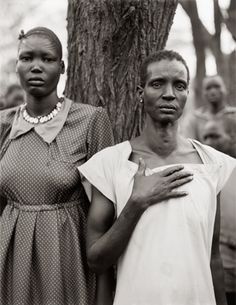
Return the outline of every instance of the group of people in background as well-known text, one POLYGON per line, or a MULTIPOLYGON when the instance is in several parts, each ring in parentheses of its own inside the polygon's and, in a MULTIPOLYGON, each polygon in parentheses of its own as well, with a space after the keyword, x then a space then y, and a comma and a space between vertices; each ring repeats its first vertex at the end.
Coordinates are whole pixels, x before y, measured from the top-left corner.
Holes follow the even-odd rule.
MULTIPOLYGON (((184 126, 183 131, 187 137, 194 138, 236 159, 236 107, 230 106, 227 102, 227 91, 224 81, 220 75, 206 77, 203 81, 203 86, 202 91, 205 103, 204 106, 198 109, 192 114, 187 116, 187 120, 184 126)), ((231 178, 225 186, 221 195, 222 200, 221 209, 221 224, 220 245, 221 255, 223 260, 225 280, 225 285, 228 304, 236 304, 236 194, 235 190, 236 172, 233 171, 231 178)))
POLYGON ((194 111, 194 113, 187 116, 187 121, 183 129, 184 134, 189 137, 200 141, 234 157, 236 157, 236 108, 227 104, 227 89, 221 76, 217 75, 214 76, 210 76, 203 79, 203 84, 202 93, 204 100, 204 106, 194 111))
MULTIPOLYGON (((232 179, 236 165, 236 122, 236 109, 227 105, 225 84, 220 76, 206 77, 203 82, 203 91, 206 102, 204 108, 196 110, 186 123, 184 135, 179 132, 179 123, 188 98, 190 77, 188 66, 183 57, 175 51, 163 50, 149 56, 142 62, 138 89, 139 101, 145 109, 146 123, 140 136, 114 145, 111 125, 105 109, 80 103, 75 103, 66 97, 58 97, 57 88, 60 77, 65 71, 61 42, 53 31, 43 26, 20 33, 16 68, 23 92, 16 94, 17 105, 8 102, 8 107, 0 112, 0 304, 9 305, 225 305, 236 305, 236 252, 235 195, 232 179)), ((9 89, 8 97, 14 92, 9 89)))

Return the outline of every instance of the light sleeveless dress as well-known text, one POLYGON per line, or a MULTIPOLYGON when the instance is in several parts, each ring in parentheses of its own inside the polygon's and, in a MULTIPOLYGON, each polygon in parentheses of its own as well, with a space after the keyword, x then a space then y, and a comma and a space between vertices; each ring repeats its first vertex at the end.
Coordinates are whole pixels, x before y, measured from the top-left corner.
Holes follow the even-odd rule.
MULTIPOLYGON (((126 248, 118 263, 117 284, 114 305, 216 305, 210 265, 211 250, 216 210, 216 198, 236 164, 235 160, 228 156, 198 142, 189 139, 201 157, 203 164, 184 164, 184 168, 194 173, 194 180, 179 188, 189 193, 186 197, 170 199, 149 207, 144 213, 137 224, 126 248)), ((89 161, 79 167, 88 193, 87 181, 94 185, 97 189, 113 202, 118 217, 132 193, 134 177, 138 165, 128 160, 132 151, 131 144, 127 141, 113 147, 107 148, 93 156, 89 161)), ((167 165, 146 171, 146 175, 150 175, 167 167, 167 165)))

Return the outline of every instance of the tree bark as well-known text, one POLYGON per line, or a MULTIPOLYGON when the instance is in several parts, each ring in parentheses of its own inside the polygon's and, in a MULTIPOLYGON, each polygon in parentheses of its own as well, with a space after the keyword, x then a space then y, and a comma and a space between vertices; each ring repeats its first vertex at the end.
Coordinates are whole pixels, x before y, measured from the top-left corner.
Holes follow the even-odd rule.
POLYGON ((164 48, 177 6, 177 0, 68 0, 68 75, 65 92, 68 97, 77 102, 86 103, 106 108, 112 124, 116 142, 127 140, 139 134, 143 124, 144 112, 138 101, 137 92, 137 87, 139 83, 139 71, 142 60, 150 53, 164 48))

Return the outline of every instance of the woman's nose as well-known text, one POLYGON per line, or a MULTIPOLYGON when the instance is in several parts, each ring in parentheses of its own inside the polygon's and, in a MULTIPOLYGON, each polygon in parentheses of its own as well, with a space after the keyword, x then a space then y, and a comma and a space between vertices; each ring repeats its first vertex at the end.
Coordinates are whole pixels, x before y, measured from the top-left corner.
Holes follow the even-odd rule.
POLYGON ((39 61, 37 60, 36 60, 32 62, 32 65, 31 72, 36 73, 41 73, 42 72, 42 68, 39 61))
POLYGON ((165 88, 164 86, 163 98, 166 99, 171 100, 175 98, 173 87, 171 84, 166 84, 165 88))

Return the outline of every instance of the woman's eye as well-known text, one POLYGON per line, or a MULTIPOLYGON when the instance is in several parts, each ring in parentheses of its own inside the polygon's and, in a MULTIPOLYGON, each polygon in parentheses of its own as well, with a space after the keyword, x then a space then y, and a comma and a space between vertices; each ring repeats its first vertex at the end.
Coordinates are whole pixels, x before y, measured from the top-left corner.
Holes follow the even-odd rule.
POLYGON ((53 62, 55 60, 52 58, 44 58, 43 60, 46 62, 53 62))
POLYGON ((153 82, 152 85, 152 87, 156 88, 160 88, 162 84, 160 83, 162 82, 153 82))
POLYGON ((30 61, 31 58, 28 56, 23 56, 25 57, 21 57, 20 60, 24 62, 30 61))
POLYGON ((180 90, 185 90, 186 88, 185 84, 181 83, 177 83, 176 86, 177 89, 180 90))

